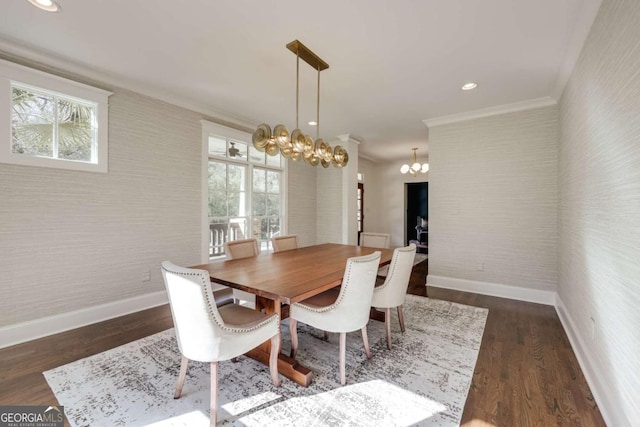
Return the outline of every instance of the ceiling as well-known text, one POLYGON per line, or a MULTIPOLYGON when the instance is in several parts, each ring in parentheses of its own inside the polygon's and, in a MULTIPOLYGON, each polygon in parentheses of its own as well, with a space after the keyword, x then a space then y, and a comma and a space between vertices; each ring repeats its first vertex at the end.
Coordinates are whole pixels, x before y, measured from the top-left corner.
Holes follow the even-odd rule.
MULTIPOLYGON (((58 0, 63 12, 53 14, 40 11, 24 0, 4 0, 0 17, 0 50, 32 59, 54 58, 69 71, 82 70, 86 76, 247 125, 284 123, 291 131, 295 126, 295 57, 284 45, 297 38, 331 66, 321 73, 320 136, 329 141, 344 133, 361 142, 359 153, 374 160, 410 158, 412 147, 419 147, 418 157, 426 157, 428 132, 423 120, 549 97, 557 100, 572 69, 601 0, 333 0, 314 1, 298 0, 226 1, 58 0), (476 90, 463 92, 460 85, 471 80, 478 83, 476 90)), ((302 130, 315 137, 315 129, 305 124, 316 117, 316 71, 302 61, 300 67, 300 121, 302 130)))

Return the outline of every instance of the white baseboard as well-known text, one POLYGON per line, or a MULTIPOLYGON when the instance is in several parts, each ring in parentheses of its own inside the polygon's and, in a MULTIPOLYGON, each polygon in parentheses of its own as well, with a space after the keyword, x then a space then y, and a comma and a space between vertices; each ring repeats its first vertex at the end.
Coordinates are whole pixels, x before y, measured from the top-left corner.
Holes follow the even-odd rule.
POLYGON ((443 276, 428 275, 426 285, 436 287, 468 292, 504 298, 549 305, 555 305, 557 292, 518 287, 509 285, 455 278, 443 276))
POLYGON ((168 303, 166 291, 160 291, 143 295, 62 314, 42 318, 30 321, 7 326, 0 328, 0 348, 7 347, 91 324, 114 318, 168 303))
POLYGON ((558 295, 556 299, 556 310, 565 331, 569 339, 572 348, 578 360, 579 364, 605 422, 608 426, 631 426, 632 424, 616 406, 616 402, 611 399, 615 394, 608 388, 608 383, 599 373, 596 362, 591 359, 589 351, 589 347, 577 332, 578 331, 564 303, 558 295))

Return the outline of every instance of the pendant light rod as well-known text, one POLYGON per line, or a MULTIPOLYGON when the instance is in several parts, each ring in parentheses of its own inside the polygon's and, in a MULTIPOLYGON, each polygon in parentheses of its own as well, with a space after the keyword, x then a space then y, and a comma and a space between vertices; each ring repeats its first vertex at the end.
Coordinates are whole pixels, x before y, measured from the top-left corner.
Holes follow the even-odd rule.
POLYGON ((296 62, 296 129, 299 129, 299 58, 300 60, 299 52, 296 52, 297 59, 296 62))
POLYGON ((320 68, 318 68, 317 81, 317 108, 316 129, 316 139, 318 139, 320 134, 320 81, 320 68))

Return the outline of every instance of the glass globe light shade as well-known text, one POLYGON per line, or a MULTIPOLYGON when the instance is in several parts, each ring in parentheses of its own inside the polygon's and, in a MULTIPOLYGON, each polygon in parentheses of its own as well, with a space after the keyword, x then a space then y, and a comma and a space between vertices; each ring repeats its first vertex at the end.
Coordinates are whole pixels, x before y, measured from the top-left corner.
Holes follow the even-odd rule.
POLYGON ((412 170, 417 172, 418 171, 421 169, 421 164, 417 162, 415 162, 411 167, 412 170))
POLYGON ((59 4, 52 0, 28 0, 30 3, 39 8, 48 12, 58 12, 62 9, 61 8, 59 4))
POLYGON ((424 163, 421 168, 421 172, 424 173, 426 173, 429 169, 429 165, 428 163, 424 163))
POLYGON ((410 169, 409 165, 405 164, 404 163, 400 169, 400 170, 402 174, 405 174, 410 171, 408 170, 410 169))

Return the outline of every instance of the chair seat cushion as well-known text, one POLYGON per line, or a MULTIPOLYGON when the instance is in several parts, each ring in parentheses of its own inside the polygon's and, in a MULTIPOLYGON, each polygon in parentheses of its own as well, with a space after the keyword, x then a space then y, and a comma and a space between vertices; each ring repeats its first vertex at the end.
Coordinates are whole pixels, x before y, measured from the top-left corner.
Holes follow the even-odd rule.
POLYGON ((218 308, 219 313, 226 325, 230 327, 249 327, 252 325, 262 322, 270 316, 259 311, 236 304, 229 304, 218 308))
POLYGON ((314 308, 325 307, 334 304, 338 297, 340 288, 338 286, 337 288, 333 288, 321 293, 304 300, 299 303, 314 308))

